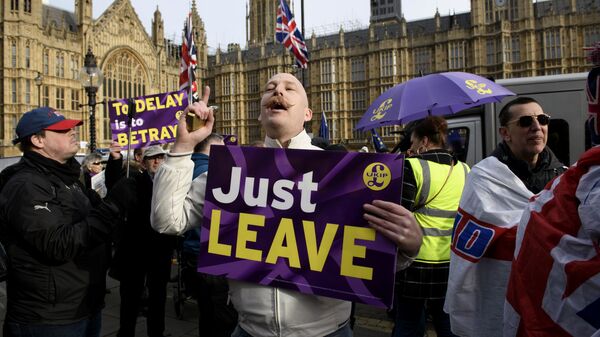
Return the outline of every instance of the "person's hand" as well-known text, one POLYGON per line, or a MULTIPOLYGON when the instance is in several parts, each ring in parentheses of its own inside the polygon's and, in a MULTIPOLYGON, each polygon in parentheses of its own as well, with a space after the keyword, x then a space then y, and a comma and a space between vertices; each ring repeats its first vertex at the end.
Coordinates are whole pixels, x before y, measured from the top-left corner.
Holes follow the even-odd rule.
POLYGON ((121 148, 120 144, 116 141, 112 141, 112 142, 109 148, 110 150, 110 155, 112 159, 120 159, 122 155, 121 154, 121 148))
POLYGON ((121 215, 125 215, 130 210, 136 207, 138 202, 137 195, 137 191, 135 183, 132 179, 127 178, 123 177, 116 183, 114 187, 110 190, 104 200, 113 204, 118 208, 121 215))
POLYGON ((422 242, 422 230, 411 212, 400 205, 395 203, 379 200, 375 200, 370 204, 364 204, 363 209, 365 210, 364 219, 368 221, 369 225, 382 234, 397 244, 399 250, 409 256, 417 256, 422 242))
POLYGON ((214 123, 214 114, 213 109, 208 107, 208 102, 210 94, 210 87, 206 86, 204 89, 204 93, 201 101, 194 103, 186 108, 179 120, 176 139, 175 143, 170 153, 192 152, 195 146, 211 134, 214 123), (199 118, 204 121, 204 125, 198 129, 192 132, 188 132, 186 118, 188 112, 194 113, 199 118))

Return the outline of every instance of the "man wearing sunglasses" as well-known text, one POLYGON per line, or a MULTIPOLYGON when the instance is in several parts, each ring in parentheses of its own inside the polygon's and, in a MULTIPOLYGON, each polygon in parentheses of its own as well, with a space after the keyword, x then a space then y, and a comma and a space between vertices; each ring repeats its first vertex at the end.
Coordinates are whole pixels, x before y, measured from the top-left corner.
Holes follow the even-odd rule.
POLYGON ((546 145, 550 118, 535 99, 527 97, 520 97, 511 101, 503 107, 499 115, 500 126, 499 131, 502 141, 491 155, 474 166, 467 179, 457 214, 452 242, 450 273, 444 310, 450 314, 452 332, 463 337, 478 336, 502 336, 505 295, 514 251, 517 226, 529 199, 536 193, 540 192, 549 181, 567 169, 546 145))

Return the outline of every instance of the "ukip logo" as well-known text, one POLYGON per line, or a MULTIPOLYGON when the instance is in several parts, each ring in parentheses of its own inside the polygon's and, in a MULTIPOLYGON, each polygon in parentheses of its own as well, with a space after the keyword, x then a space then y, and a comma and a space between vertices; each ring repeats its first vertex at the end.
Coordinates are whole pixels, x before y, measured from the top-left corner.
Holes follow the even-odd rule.
POLYGON ((370 189, 375 191, 379 191, 384 189, 390 184, 392 176, 389 168, 383 163, 375 162, 367 166, 363 172, 363 181, 366 187, 370 189))
POLYGON ((389 99, 384 100, 380 105, 374 112, 373 110, 373 115, 370 120, 373 121, 379 120, 383 118, 386 114, 388 110, 392 107, 392 98, 387 98, 389 99))
POLYGON ((479 95, 483 95, 490 94, 490 96, 493 92, 490 88, 486 88, 487 85, 484 83, 479 83, 475 80, 471 79, 472 80, 466 80, 465 83, 467 88, 472 90, 476 90, 479 95))

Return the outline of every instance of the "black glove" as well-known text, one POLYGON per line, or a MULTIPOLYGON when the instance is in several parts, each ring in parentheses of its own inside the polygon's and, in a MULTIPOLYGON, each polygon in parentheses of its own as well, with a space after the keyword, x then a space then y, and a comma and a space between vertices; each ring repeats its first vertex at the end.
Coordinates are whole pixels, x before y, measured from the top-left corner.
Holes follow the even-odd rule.
POLYGON ((115 205, 119 210, 120 215, 123 216, 136 207, 138 202, 136 185, 133 179, 122 177, 114 186, 108 193, 104 200, 109 203, 115 205))

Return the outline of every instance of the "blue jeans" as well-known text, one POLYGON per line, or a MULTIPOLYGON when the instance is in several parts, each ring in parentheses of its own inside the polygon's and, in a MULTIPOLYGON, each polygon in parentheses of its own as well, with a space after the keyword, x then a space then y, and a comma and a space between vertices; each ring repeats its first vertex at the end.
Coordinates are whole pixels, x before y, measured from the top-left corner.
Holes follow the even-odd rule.
POLYGON ((74 323, 62 325, 38 324, 25 324, 5 322, 4 325, 4 337, 99 337, 101 328, 101 314, 100 312, 89 318, 74 323))
MULTIPOLYGON (((324 336, 325 337, 351 337, 353 336, 353 332, 350 326, 348 323, 336 331, 331 334, 324 336)), ((238 325, 235 329, 231 336, 232 337, 253 337, 245 331, 238 325)))

